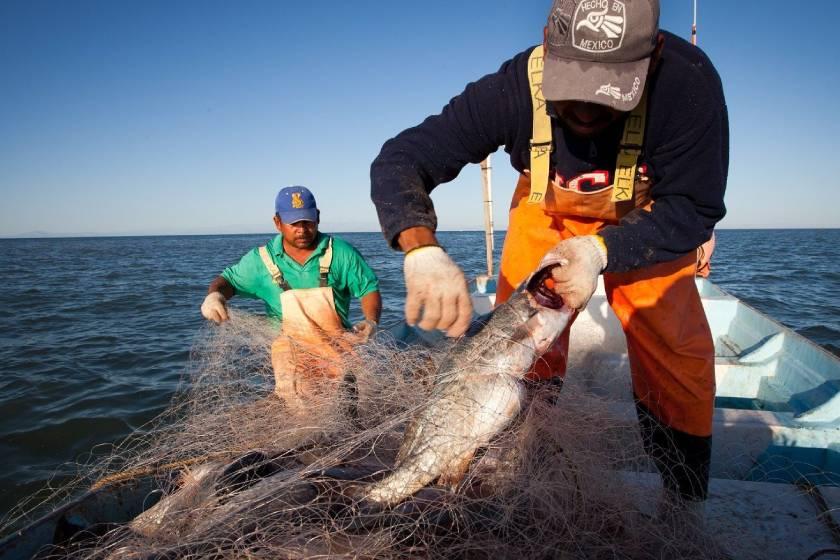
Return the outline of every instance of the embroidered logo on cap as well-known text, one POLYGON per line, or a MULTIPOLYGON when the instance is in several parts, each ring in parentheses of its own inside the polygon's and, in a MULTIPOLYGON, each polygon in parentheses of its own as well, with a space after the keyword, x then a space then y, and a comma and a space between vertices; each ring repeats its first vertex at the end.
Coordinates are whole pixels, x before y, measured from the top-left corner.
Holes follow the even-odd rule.
POLYGON ((301 197, 301 192, 292 192, 292 199, 291 203, 293 208, 298 209, 303 208, 304 203, 301 197))
POLYGON ((592 53, 605 53, 618 50, 621 46, 625 30, 625 3, 618 0, 585 0, 579 4, 574 16, 572 26, 572 43, 574 47, 580 50, 592 53))
POLYGON ((631 102, 637 96, 641 82, 640 78, 637 75, 634 79, 631 90, 626 93, 622 93, 620 88, 609 84, 603 84, 595 91, 595 95, 605 95, 624 102, 631 102))
POLYGON ((596 95, 601 94, 605 95, 610 96, 617 100, 621 98, 621 89, 610 84, 605 84, 601 86, 595 91, 596 95))

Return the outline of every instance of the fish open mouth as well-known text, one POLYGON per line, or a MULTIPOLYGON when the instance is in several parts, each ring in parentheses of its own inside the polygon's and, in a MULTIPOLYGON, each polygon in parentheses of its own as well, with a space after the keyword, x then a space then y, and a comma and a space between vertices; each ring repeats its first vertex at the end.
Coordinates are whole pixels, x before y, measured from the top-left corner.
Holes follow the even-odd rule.
POLYGON ((564 303, 563 299, 550 288, 546 283, 553 282, 551 275, 552 266, 548 266, 534 273, 526 285, 526 289, 532 296, 538 305, 551 309, 559 309, 563 307, 564 303))

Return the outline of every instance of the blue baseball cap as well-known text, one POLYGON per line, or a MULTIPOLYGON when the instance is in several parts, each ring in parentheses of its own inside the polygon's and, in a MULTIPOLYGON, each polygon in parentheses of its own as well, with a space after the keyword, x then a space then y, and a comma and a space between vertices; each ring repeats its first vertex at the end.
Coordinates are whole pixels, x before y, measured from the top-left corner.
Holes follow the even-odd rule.
POLYGON ((318 222, 319 213, 314 196, 306 187, 300 186, 292 186, 284 188, 278 192, 275 201, 275 212, 284 223, 290 224, 301 221, 305 221, 318 222))

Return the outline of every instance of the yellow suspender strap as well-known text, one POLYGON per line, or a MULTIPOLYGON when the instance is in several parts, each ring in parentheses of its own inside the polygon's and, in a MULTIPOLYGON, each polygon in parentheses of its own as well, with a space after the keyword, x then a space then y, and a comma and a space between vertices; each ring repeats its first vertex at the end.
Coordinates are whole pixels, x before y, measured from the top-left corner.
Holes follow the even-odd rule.
POLYGON ((328 274, 331 265, 333 253, 332 248, 333 240, 330 236, 325 252, 319 260, 319 277, 320 287, 326 287, 328 274))
POLYGON ((289 290, 290 288, 278 266, 273 261, 266 246, 261 246, 259 249, 259 253, 263 263, 270 274, 274 283, 284 290, 289 290))
POLYGON ((645 91, 636 107, 630 114, 626 120, 617 158, 611 200, 616 203, 632 199, 639 157, 642 151, 645 127, 647 102, 647 96, 645 91))
POLYGON ((542 91, 542 81, 544 62, 543 46, 541 45, 532 50, 528 63, 528 77, 531 94, 533 118, 533 126, 532 137, 530 141, 530 194, 528 200, 528 204, 538 204, 543 202, 548 184, 550 158, 552 143, 552 134, 550 118, 546 111, 546 103, 542 91))
MULTIPOLYGON (((551 120, 546 111, 546 103, 542 91, 542 81, 544 62, 543 46, 538 46, 531 53, 528 63, 528 77, 531 94, 533 117, 533 129, 530 144, 530 194, 527 203, 536 204, 543 202, 548 184, 550 156, 552 144, 551 120)), ((647 101, 646 90, 642 95, 639 103, 626 120, 617 158, 611 200, 617 202, 633 199, 633 192, 639 157, 642 150, 646 118, 647 101)))
MULTIPOLYGON (((266 245, 259 247, 259 253, 262 261, 275 283, 284 290, 290 290, 291 288, 286 281, 281 271, 271 258, 266 245)), ((330 269, 333 255, 332 246, 333 241, 330 236, 326 250, 319 260, 319 279, 320 287, 326 287, 328 274, 330 269)))

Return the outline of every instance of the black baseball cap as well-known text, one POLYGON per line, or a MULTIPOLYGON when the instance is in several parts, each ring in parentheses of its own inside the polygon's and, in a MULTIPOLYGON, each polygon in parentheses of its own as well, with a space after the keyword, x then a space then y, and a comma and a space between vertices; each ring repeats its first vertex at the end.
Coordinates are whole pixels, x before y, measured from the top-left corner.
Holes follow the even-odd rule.
POLYGON ((557 101, 569 100, 595 103, 608 106, 620 111, 630 111, 637 106, 643 92, 652 54, 656 45, 660 7, 658 0, 554 0, 549 14, 543 77, 542 92, 546 100, 557 101))

